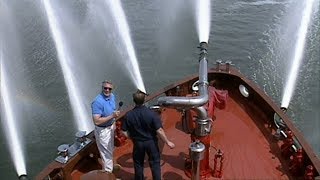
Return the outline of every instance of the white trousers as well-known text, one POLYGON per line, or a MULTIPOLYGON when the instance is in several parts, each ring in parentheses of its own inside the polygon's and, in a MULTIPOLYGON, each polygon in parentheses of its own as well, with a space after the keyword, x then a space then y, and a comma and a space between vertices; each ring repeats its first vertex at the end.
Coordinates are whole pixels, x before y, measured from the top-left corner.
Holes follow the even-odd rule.
POLYGON ((100 155, 103 161, 104 165, 103 169, 106 171, 111 172, 113 171, 113 158, 114 142, 114 138, 115 124, 111 125, 113 126, 105 127, 106 128, 95 126, 95 131, 96 143, 100 153, 100 155))

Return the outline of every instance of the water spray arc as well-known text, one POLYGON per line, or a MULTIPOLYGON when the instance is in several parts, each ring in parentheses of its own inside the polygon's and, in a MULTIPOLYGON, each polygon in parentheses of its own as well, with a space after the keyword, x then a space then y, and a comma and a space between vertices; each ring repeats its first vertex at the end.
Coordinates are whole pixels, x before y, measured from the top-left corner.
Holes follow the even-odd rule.
POLYGON ((5 134, 8 142, 10 151, 9 151, 18 176, 26 176, 26 168, 24 156, 23 151, 20 140, 22 140, 21 139, 17 130, 17 127, 15 123, 17 122, 14 111, 11 98, 12 96, 9 89, 8 85, 7 74, 6 74, 3 62, 4 61, 3 57, 3 53, 2 50, 0 55, 1 77, 1 116, 4 116, 1 118, 2 126, 3 127, 4 127, 5 134))
POLYGON ((10 156, 17 175, 19 178, 27 176, 26 164, 25 160, 24 147, 24 140, 22 143, 21 131, 19 127, 20 121, 19 116, 17 116, 19 109, 17 109, 15 95, 17 95, 13 92, 16 88, 12 86, 18 83, 10 78, 9 72, 12 72, 8 69, 9 63, 15 60, 15 56, 14 55, 19 54, 20 50, 16 44, 17 43, 16 39, 12 37, 12 35, 16 37, 16 28, 13 24, 12 12, 11 7, 8 6, 7 1, 2 1, 0 4, 0 66, 0 80, 1 88, 0 92, 1 96, 1 124, 3 133, 7 142, 8 151, 10 156), (14 84, 10 82, 15 82, 14 84))
POLYGON ((308 31, 308 27, 309 27, 312 16, 312 11, 315 4, 316 0, 309 0, 307 1, 303 1, 304 5, 302 16, 299 28, 297 34, 297 39, 295 45, 292 64, 291 67, 287 81, 283 92, 284 92, 281 104, 281 107, 287 108, 288 107, 292 97, 295 88, 298 72, 300 66, 302 61, 305 48, 306 39, 308 31))
POLYGON ((135 84, 136 88, 140 90, 145 93, 146 93, 146 91, 140 71, 139 66, 134 48, 132 41, 130 37, 130 31, 121 3, 121 1, 117 0, 105 0, 112 13, 113 18, 116 22, 118 31, 120 34, 122 41, 125 45, 126 50, 128 54, 130 60, 129 63, 126 63, 126 69, 127 67, 129 74, 130 72, 130 77, 135 84))
POLYGON ((69 98, 71 103, 74 116, 79 131, 85 131, 88 133, 93 130, 93 124, 89 115, 84 105, 84 101, 80 93, 76 87, 78 87, 76 82, 77 80, 74 75, 71 69, 73 60, 66 46, 65 39, 61 30, 61 25, 60 25, 51 3, 53 1, 43 0, 43 3, 45 7, 46 13, 50 28, 57 50, 58 54, 58 58, 62 69, 65 82, 68 92, 69 98))
POLYGON ((199 0, 201 1, 197 1, 196 10, 197 29, 199 38, 199 42, 207 42, 208 44, 210 31, 211 19, 211 13, 210 9, 211 5, 210 0, 199 0))

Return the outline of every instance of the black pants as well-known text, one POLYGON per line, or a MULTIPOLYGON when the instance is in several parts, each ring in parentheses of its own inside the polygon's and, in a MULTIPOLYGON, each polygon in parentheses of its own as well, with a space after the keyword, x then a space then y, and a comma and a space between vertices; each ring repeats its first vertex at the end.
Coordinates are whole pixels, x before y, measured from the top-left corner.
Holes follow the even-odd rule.
POLYGON ((148 157, 149 164, 152 172, 153 180, 161 180, 160 158, 160 154, 157 141, 153 140, 149 140, 147 141, 138 141, 134 142, 133 153, 133 157, 135 173, 135 180, 144 180, 144 172, 143 174, 144 168, 144 161, 145 153, 147 153, 148 157))

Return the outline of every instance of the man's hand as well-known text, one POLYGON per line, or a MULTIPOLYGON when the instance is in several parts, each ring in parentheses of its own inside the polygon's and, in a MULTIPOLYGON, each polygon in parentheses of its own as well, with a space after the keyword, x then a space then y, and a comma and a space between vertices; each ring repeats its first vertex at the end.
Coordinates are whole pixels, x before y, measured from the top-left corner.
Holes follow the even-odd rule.
POLYGON ((113 113, 113 117, 116 118, 120 115, 120 111, 114 111, 113 113))
POLYGON ((166 143, 172 150, 175 146, 175 144, 173 142, 169 141, 166 143))

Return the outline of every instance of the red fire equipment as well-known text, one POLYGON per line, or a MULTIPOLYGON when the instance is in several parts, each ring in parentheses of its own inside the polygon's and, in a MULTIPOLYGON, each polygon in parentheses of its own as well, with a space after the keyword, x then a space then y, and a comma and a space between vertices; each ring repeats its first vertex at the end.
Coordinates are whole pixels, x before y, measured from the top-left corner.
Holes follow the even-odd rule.
POLYGON ((294 143, 293 137, 293 133, 290 131, 286 131, 287 138, 285 139, 284 140, 282 145, 281 146, 281 153, 284 157, 289 158, 292 154, 293 151, 292 148, 291 148, 294 143))
POLYGON ((121 126, 122 122, 120 121, 116 121, 116 127, 114 141, 114 145, 118 147, 124 145, 127 138, 122 132, 121 130, 121 126))
POLYGON ((222 168, 223 170, 223 164, 224 156, 223 152, 219 149, 215 155, 214 158, 214 165, 212 173, 213 171, 213 177, 220 178, 222 177, 223 172, 222 168), (220 163, 219 168, 218 167, 218 162, 220 163))
POLYGON ((289 170, 293 173, 291 174, 297 175, 301 175, 303 171, 302 172, 303 162, 303 151, 302 149, 298 149, 296 153, 292 156, 290 158, 290 163, 289 170))
POLYGON ((312 165, 308 165, 306 168, 305 172, 304 177, 305 180, 314 180, 314 169, 312 165))

